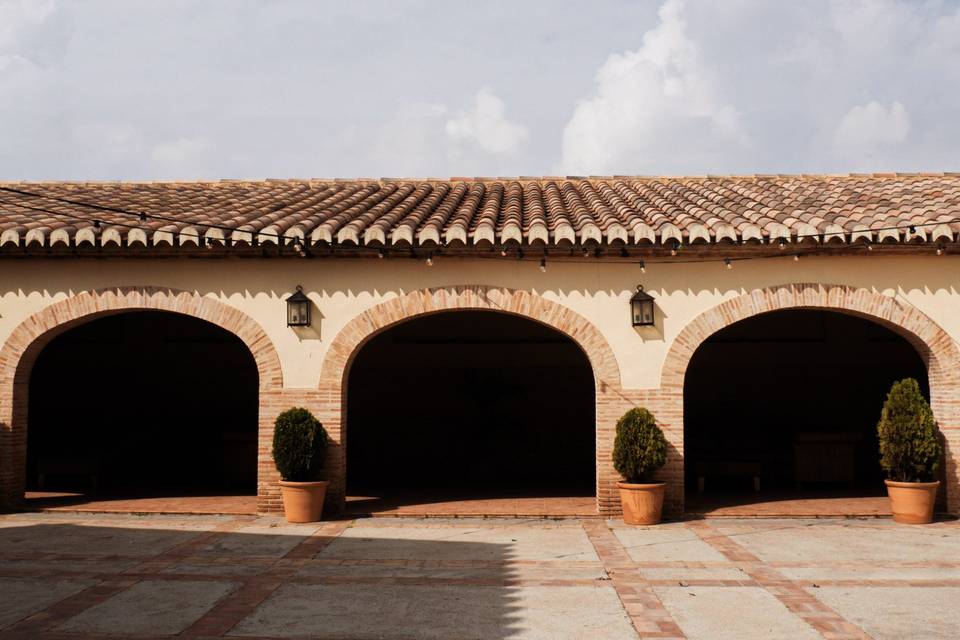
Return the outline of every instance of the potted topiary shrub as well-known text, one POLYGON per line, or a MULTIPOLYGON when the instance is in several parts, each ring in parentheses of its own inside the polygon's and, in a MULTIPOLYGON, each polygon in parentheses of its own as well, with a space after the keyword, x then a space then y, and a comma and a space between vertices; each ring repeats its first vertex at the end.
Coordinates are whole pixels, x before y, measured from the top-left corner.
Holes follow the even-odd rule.
POLYGON ((614 467, 624 479, 618 486, 622 505, 624 522, 628 524, 657 524, 661 519, 665 483, 652 481, 652 474, 666 463, 667 442, 653 415, 646 408, 633 408, 624 414, 617 423, 613 454, 614 467))
POLYGON ((280 483, 286 519, 293 523, 313 522, 320 520, 321 513, 328 482, 319 480, 328 440, 327 434, 320 422, 305 408, 292 408, 277 416, 273 439, 273 458, 281 479, 280 483))
POLYGON ((923 524, 932 522, 934 505, 939 482, 934 479, 943 453, 939 431, 931 409, 921 392, 916 380, 909 378, 894 383, 883 406, 881 417, 877 427, 882 466, 887 476, 886 484, 894 520, 902 523, 923 524))

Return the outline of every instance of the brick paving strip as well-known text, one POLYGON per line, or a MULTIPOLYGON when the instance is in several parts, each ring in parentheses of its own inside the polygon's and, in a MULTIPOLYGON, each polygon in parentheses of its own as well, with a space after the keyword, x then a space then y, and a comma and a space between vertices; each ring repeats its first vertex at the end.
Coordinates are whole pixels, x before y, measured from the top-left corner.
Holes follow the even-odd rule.
POLYGON ((791 580, 771 566, 766 564, 731 538, 721 533, 705 520, 685 522, 687 528, 694 532, 698 537, 740 568, 760 586, 777 598, 786 608, 806 622, 828 640, 870 640, 870 636, 856 625, 846 620, 837 612, 810 594, 801 586, 801 582, 791 580))
POLYGON ((685 636, 628 553, 606 523, 600 519, 582 520, 582 525, 612 583, 614 588, 638 635, 643 638, 683 639, 685 636))

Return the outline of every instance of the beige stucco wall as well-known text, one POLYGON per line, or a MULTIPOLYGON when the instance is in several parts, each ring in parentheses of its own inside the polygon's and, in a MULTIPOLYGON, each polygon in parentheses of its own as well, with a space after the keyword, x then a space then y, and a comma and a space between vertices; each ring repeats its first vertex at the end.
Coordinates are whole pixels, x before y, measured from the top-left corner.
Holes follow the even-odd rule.
POLYGON ((83 291, 115 286, 152 285, 199 292, 242 310, 264 328, 280 355, 285 388, 316 388, 324 355, 335 335, 354 317, 374 305, 404 293, 441 285, 480 284, 527 290, 575 310, 601 330, 617 357, 623 388, 642 389, 659 387, 661 368, 673 338, 696 316, 724 301, 757 288, 797 282, 820 282, 868 288, 911 304, 937 322, 957 342, 960 338, 960 258, 948 256, 875 256, 790 259, 739 261, 731 271, 719 263, 691 264, 648 264, 644 275, 636 264, 549 262, 547 273, 541 273, 536 262, 504 259, 460 259, 439 257, 432 268, 419 260, 275 260, 239 259, 146 260, 136 259, 73 260, 6 260, 0 268, 0 344, 20 322, 49 304, 83 291), (286 327, 284 299, 299 283, 316 304, 313 328, 297 330, 286 327), (630 326, 627 301, 639 282, 657 299, 658 327, 638 330, 630 326))

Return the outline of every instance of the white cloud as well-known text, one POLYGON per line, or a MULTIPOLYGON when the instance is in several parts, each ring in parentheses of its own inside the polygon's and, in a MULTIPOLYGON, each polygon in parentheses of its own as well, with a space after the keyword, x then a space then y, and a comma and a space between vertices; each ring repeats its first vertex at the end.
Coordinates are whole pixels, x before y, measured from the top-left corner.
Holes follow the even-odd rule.
POLYGON ((635 170, 639 167, 660 173, 689 159, 704 156, 723 148, 744 146, 746 141, 737 109, 722 99, 715 90, 719 75, 706 63, 697 43, 689 37, 683 14, 684 6, 680 0, 668 0, 659 9, 659 25, 643 35, 643 46, 638 50, 610 56, 596 74, 596 95, 577 105, 563 133, 561 171, 568 173, 605 173, 635 170))
POLYGON ((868 152, 876 150, 880 146, 897 144, 906 140, 910 129, 910 122, 906 108, 899 102, 893 102, 888 109, 875 100, 866 104, 852 107, 841 120, 834 135, 835 146, 842 152, 868 152))
POLYGON ((505 115, 506 109, 504 101, 494 94, 491 89, 484 87, 476 95, 472 109, 458 113, 456 117, 447 120, 445 127, 446 133, 452 140, 472 143, 486 152, 496 154, 514 154, 520 150, 528 135, 527 129, 521 125, 509 121, 505 115))

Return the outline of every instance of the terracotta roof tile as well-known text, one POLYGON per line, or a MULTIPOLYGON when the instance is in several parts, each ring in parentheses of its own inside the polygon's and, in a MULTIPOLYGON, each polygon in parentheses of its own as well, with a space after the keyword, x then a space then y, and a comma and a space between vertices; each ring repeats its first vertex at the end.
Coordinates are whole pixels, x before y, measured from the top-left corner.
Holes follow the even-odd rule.
POLYGON ((30 246, 81 245, 86 242, 114 243, 119 247, 197 244, 196 236, 252 244, 276 243, 275 235, 296 236, 309 243, 375 247, 444 244, 483 248, 504 244, 566 246, 589 244, 638 245, 684 243, 775 242, 813 235, 813 242, 939 242, 954 241, 960 228, 960 173, 948 174, 872 174, 783 176, 779 175, 680 177, 558 177, 410 179, 227 180, 216 182, 32 182, 0 183, 0 187, 42 195, 38 198, 0 190, 0 250, 30 246), (69 203, 63 199, 167 218, 150 218, 138 227, 135 217, 69 203), (884 228, 919 224, 915 233, 884 228))

